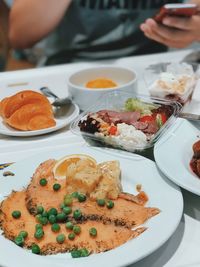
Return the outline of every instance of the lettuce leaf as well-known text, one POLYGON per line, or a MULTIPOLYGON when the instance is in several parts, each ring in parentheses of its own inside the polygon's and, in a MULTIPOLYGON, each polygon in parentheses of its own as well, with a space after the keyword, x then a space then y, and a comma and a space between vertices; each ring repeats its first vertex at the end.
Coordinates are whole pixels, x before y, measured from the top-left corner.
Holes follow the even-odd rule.
POLYGON ((151 111, 154 109, 158 108, 160 106, 156 105, 147 103, 145 103, 136 98, 130 98, 126 100, 125 105, 125 110, 128 111, 138 111, 142 114, 140 115, 151 115, 152 113, 151 111))

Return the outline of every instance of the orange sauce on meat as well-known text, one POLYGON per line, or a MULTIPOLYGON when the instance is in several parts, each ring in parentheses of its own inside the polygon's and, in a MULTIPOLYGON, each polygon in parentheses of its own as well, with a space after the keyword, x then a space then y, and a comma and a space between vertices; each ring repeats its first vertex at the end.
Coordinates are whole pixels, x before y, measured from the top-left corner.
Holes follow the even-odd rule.
POLYGON ((91 80, 86 83, 86 88, 94 89, 98 89, 100 88, 104 89, 109 88, 117 87, 117 84, 113 81, 109 79, 105 78, 96 78, 98 79, 91 80))

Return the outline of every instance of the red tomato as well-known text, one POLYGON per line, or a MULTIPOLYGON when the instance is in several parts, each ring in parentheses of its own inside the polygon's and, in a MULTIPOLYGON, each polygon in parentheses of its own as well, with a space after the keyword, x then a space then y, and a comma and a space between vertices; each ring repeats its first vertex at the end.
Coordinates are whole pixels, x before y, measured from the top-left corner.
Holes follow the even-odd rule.
POLYGON ((162 119, 163 124, 167 121, 167 117, 165 113, 162 113, 160 114, 162 119))
POLYGON ((140 118, 140 122, 148 122, 146 123, 151 122, 155 121, 155 118, 153 116, 149 115, 146 115, 140 118))
POLYGON ((115 126, 111 126, 109 130, 109 132, 111 135, 115 135, 117 131, 117 127, 115 126))

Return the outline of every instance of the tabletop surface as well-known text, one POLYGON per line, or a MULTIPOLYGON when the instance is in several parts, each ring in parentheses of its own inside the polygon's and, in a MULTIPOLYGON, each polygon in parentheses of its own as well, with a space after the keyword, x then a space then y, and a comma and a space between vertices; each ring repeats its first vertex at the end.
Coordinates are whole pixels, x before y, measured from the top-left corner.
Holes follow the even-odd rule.
MULTIPOLYGON (((144 68, 151 64, 155 64, 159 62, 169 62, 180 61, 192 51, 190 50, 181 50, 167 53, 132 57, 119 59, 114 61, 105 62, 83 63, 78 63, 55 66, 19 71, 0 73, 0 90, 6 94, 6 91, 13 86, 19 86, 20 89, 27 88, 32 89, 37 88, 38 84, 48 86, 62 98, 68 95, 66 82, 69 75, 74 72, 84 67, 93 66, 100 64, 113 64, 122 66, 132 68, 138 73, 138 92, 145 94, 146 87, 143 77, 144 68)), ((163 266, 168 267, 190 267, 200 266, 200 255, 199 251, 200 243, 200 212, 199 197, 189 192, 182 190, 184 201, 184 212, 180 224, 171 238, 161 247, 154 253, 142 260, 130 266, 133 267, 159 267, 163 266)), ((42 136, 22 138, 9 137, 0 135, 0 163, 14 162, 38 153, 52 147, 62 147, 63 144, 67 145, 76 144, 85 145, 85 141, 80 137, 74 136, 69 130, 69 126, 57 132, 42 136)))

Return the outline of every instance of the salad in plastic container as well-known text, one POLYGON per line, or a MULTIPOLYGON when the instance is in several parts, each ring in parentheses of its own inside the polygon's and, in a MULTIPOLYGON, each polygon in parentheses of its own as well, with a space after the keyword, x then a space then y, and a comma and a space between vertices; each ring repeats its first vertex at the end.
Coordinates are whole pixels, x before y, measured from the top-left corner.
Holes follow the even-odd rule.
POLYGON ((107 93, 98 99, 97 103, 81 114, 71 125, 71 130, 76 134, 80 134, 86 137, 94 139, 110 146, 132 152, 136 151, 140 151, 153 146, 155 142, 159 139, 174 122, 182 107, 179 103, 175 101, 163 100, 156 98, 118 91, 118 92, 107 93))

